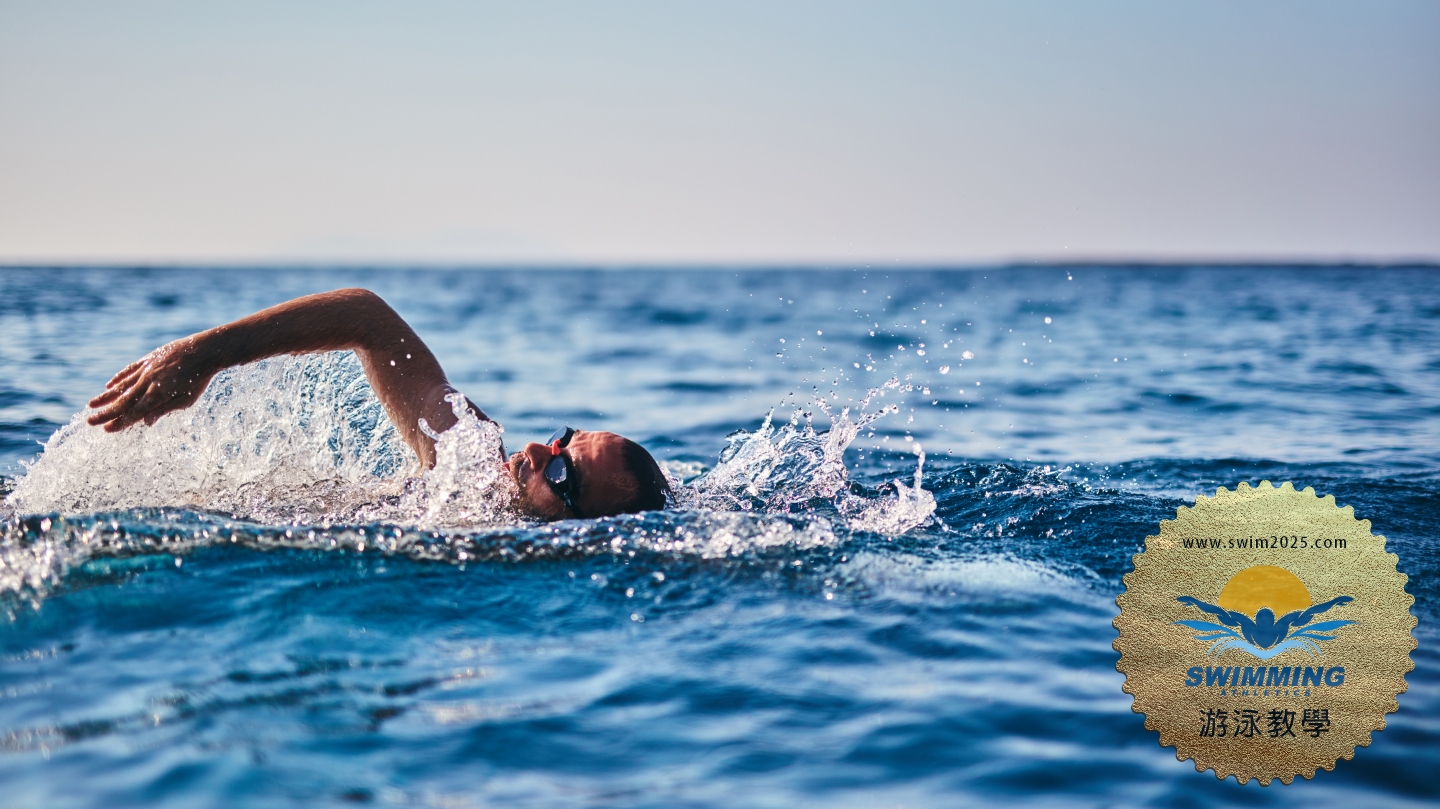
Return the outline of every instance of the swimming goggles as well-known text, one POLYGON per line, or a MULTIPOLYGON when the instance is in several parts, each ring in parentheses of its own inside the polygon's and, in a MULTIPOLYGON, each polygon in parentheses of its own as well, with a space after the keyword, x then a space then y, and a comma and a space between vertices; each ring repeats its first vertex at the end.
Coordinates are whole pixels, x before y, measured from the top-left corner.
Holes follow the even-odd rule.
POLYGON ((582 518, 581 513, 575 502, 578 492, 579 480, 572 467, 569 457, 561 451, 567 446, 577 431, 567 426, 558 430, 545 442, 549 448, 552 457, 543 470, 544 477, 552 489, 562 500, 576 518, 582 518))

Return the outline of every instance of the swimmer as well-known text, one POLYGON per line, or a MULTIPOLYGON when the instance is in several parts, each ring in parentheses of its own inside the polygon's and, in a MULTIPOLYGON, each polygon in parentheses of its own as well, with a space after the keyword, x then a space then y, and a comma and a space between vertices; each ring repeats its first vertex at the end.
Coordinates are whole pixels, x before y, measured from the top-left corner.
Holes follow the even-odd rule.
MULTIPOLYGON (((427 469, 435 466, 435 442, 418 426, 421 418, 438 434, 458 422, 445 396, 455 393, 438 361, 408 324, 377 295, 365 289, 344 289, 297 298, 233 322, 168 343, 120 371, 88 405, 96 410, 87 421, 115 433, 138 424, 150 425, 165 414, 193 406, 218 371, 273 356, 353 349, 384 410, 427 469)), ((519 488, 514 506, 525 515, 544 520, 602 517, 665 508, 669 484, 651 455, 638 444, 611 432, 565 429, 558 431, 547 444, 531 443, 508 458, 507 468, 519 488)), ((468 397, 465 402, 478 419, 490 420, 468 397)))

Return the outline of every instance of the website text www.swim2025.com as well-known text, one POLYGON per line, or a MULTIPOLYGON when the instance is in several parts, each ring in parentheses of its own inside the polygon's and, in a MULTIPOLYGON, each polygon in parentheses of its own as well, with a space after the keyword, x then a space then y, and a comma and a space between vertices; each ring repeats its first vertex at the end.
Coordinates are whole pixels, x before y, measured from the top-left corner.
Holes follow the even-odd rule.
POLYGON ((1311 537, 1304 535, 1272 535, 1268 536, 1194 538, 1186 537, 1181 540, 1183 548, 1202 550, 1293 550, 1342 550, 1347 548, 1347 540, 1343 538, 1311 537))

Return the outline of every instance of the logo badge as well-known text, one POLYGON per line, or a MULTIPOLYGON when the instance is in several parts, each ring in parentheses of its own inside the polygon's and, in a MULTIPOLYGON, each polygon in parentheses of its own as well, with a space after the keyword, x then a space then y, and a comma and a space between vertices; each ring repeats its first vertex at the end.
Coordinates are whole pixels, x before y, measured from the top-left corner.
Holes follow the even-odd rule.
POLYGON ((1369 520, 1356 520, 1351 507, 1337 508, 1334 498, 1263 481, 1257 489, 1242 482, 1233 492, 1220 487, 1213 498, 1198 497, 1193 507, 1180 507, 1175 520, 1161 522, 1159 536, 1149 536, 1117 601, 1117 669, 1126 675, 1124 690, 1134 696, 1133 710, 1146 715, 1145 727, 1159 731, 1161 745, 1175 747, 1179 759, 1193 759, 1197 770, 1213 769, 1217 777, 1290 783, 1296 774, 1309 778, 1370 743, 1372 733, 1385 728, 1385 715, 1398 709, 1396 696, 1405 690, 1416 623, 1396 555, 1385 552, 1385 538, 1371 533, 1369 520))

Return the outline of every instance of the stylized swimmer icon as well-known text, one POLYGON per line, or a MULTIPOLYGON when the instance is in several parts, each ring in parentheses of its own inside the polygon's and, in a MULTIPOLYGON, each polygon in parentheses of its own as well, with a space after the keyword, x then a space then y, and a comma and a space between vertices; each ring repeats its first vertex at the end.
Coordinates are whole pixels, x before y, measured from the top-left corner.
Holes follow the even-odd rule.
POLYGON ((1284 651, 1300 649, 1313 656, 1321 653, 1318 641, 1334 640, 1334 636, 1328 633, 1358 622, 1351 620, 1334 620, 1311 624, 1313 618, 1335 607, 1353 601, 1352 596, 1340 596, 1319 604, 1311 605, 1308 591, 1294 574, 1275 566, 1255 566, 1238 572, 1221 592, 1218 606, 1191 596, 1179 596, 1177 600, 1220 618, 1221 624, 1190 620, 1174 622, 1198 631, 1194 638, 1203 641, 1215 641, 1208 652, 1213 655, 1227 649, 1238 649, 1260 659, 1269 659, 1284 651), (1299 605, 1277 618, 1273 606, 1282 609, 1299 605))

